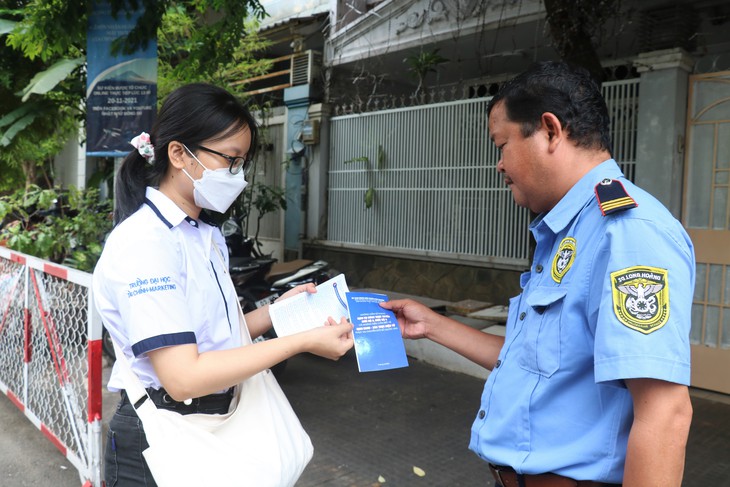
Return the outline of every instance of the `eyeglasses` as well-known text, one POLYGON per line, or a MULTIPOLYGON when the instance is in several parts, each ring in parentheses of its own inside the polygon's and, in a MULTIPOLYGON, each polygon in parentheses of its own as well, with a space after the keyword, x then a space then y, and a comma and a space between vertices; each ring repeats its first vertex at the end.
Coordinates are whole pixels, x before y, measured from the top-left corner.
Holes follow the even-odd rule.
POLYGON ((242 169, 245 175, 251 167, 251 160, 246 157, 234 156, 230 156, 214 150, 205 147, 197 144, 197 148, 210 153, 217 155, 226 159, 229 163, 229 170, 231 174, 238 174, 242 169))

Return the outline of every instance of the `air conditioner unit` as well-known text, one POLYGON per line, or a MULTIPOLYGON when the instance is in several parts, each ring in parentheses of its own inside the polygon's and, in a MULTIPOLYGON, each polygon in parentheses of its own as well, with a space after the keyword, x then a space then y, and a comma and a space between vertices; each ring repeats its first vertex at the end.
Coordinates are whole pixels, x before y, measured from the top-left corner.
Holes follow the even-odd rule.
POLYGON ((290 82, 292 86, 311 84, 318 78, 322 60, 322 56, 319 51, 308 50, 303 52, 294 54, 291 59, 290 82))

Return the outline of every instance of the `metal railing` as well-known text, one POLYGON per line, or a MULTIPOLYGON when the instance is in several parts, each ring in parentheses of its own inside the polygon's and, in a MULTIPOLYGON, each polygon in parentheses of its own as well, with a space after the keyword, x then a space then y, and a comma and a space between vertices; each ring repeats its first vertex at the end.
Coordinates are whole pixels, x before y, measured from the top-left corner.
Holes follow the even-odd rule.
POLYGON ((634 79, 610 82, 602 84, 602 93, 607 105, 611 122, 611 131, 613 146, 613 156, 622 169, 627 178, 634 181, 637 146, 638 108, 639 102, 639 78, 634 79))
POLYGON ((101 473, 101 359, 101 322, 93 308, 91 293, 91 274, 74 270, 0 247, 0 389, 61 452, 78 471, 83 486, 102 486, 101 473))

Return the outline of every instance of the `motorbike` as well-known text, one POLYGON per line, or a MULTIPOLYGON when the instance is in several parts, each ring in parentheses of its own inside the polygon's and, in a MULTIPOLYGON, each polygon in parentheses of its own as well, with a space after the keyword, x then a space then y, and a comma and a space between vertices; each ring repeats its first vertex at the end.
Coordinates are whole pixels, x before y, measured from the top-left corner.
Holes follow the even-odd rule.
POLYGON ((273 302, 280 296, 289 290, 301 284, 313 283, 317 285, 327 280, 332 276, 327 262, 322 260, 315 261, 304 259, 300 259, 283 263, 275 262, 271 265, 263 264, 269 269, 265 274, 257 273, 246 279, 236 273, 236 268, 232 266, 230 270, 243 310, 247 312, 273 302))

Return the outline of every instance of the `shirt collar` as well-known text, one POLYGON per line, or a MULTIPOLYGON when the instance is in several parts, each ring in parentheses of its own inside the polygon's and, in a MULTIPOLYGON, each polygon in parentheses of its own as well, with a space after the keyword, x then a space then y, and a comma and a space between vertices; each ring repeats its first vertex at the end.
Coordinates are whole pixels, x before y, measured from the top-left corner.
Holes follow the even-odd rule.
POLYGON ((182 210, 168 197, 155 188, 147 187, 145 197, 152 202, 157 211, 158 215, 166 224, 168 223, 171 228, 176 226, 186 219, 189 220, 196 221, 191 218, 182 210))
POLYGON ((565 229, 574 218, 595 196, 594 189, 596 184, 606 178, 613 179, 624 176, 614 159, 608 159, 595 167, 580 179, 552 209, 535 220, 533 227, 543 222, 556 234, 565 229))

